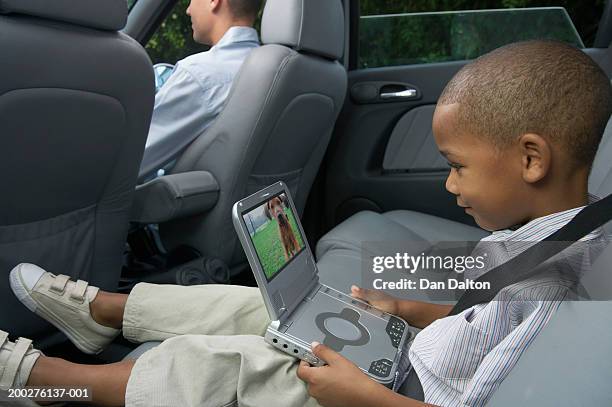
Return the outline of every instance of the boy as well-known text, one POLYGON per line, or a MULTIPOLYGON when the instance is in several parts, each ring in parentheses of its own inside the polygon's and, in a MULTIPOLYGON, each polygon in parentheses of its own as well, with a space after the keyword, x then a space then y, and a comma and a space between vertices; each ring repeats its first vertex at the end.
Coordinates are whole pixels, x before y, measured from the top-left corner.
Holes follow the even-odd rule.
MULTIPOLYGON (((260 336, 269 322, 257 289, 221 286, 182 287, 139 284, 129 296, 109 293, 47 273, 33 265, 19 265, 11 274, 11 284, 18 297, 36 313, 56 323, 81 349, 94 353, 110 342, 122 326, 125 337, 136 342, 168 339, 136 360, 103 366, 84 366, 39 355, 23 338, 15 345, 7 341, 0 350, 0 365, 10 367, 0 379, 7 387, 25 385, 92 386, 94 401, 106 405, 232 405, 417 406, 425 404, 394 392, 368 378, 355 365, 323 345, 313 344, 313 353, 329 363, 325 367, 311 367, 267 346, 260 336), (292 375, 297 367, 297 375, 308 384, 309 398, 304 385, 292 375)), ((598 145, 612 109, 612 93, 607 77, 588 56, 573 47, 552 41, 530 41, 502 47, 465 66, 447 86, 439 100, 433 125, 436 142, 452 168, 445 186, 481 227, 494 232, 487 240, 541 240, 560 228, 588 203, 587 178, 598 145)), ((536 280, 512 285, 498 294, 496 301, 475 306, 458 315, 447 317, 449 306, 397 300, 378 292, 352 287, 353 295, 406 319, 411 325, 425 328, 416 336, 404 365, 411 365, 422 385, 427 404, 484 406, 523 352, 553 314, 570 286, 562 280, 536 280)), ((591 242, 602 241, 601 231, 594 231, 584 239, 591 242)))

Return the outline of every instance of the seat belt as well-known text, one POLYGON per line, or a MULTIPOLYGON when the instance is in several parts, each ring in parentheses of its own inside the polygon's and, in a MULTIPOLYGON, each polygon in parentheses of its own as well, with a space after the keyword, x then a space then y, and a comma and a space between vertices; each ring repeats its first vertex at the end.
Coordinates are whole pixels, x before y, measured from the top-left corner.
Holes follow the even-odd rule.
POLYGON ((501 289, 529 278, 538 273, 537 267, 544 262, 569 247, 573 245, 583 237, 612 219, 612 195, 609 196, 587 206, 578 213, 571 221, 551 235, 508 261, 487 272, 475 280, 475 282, 490 282, 491 290, 467 289, 448 315, 456 315, 475 305, 491 301, 501 289), (553 245, 546 242, 560 242, 553 245))

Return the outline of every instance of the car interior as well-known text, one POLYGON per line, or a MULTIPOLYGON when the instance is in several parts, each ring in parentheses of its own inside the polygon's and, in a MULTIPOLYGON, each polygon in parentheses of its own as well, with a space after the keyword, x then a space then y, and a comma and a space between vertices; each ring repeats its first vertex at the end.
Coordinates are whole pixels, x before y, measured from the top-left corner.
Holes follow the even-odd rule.
MULTIPOLYGON (((121 339, 95 358, 79 354, 56 329, 26 309, 11 293, 7 274, 17 263, 26 262, 85 281, 108 291, 128 292, 139 281, 178 284, 226 283, 256 285, 230 218, 233 203, 278 180, 288 185, 317 262, 321 283, 347 293, 351 284, 361 279, 362 243, 369 241, 477 241, 488 234, 459 209, 443 185, 449 169, 433 142, 431 125, 436 102, 448 80, 470 60, 462 58, 426 63, 392 63, 370 67, 358 56, 369 45, 360 39, 360 28, 375 23, 360 15, 359 0, 267 0, 260 25, 262 47, 253 51, 241 68, 223 111, 215 122, 184 151, 170 170, 146 183, 137 179, 160 77, 144 47, 177 2, 173 0, 104 0, 60 0, 49 2, 30 0, 0 0, 0 126, 0 170, 4 192, 0 205, 0 265, 4 279, 0 281, 0 327, 15 337, 29 337, 43 352, 80 362, 99 363, 135 358, 158 343, 135 345, 121 339)), ((508 375, 488 406, 539 405, 612 405, 612 396, 606 387, 612 374, 612 301, 565 302, 508 375)), ((608 124, 590 175, 589 192, 602 198, 612 193, 612 125, 608 124)), ((612 79, 612 4, 605 2, 593 44, 581 47, 612 79)), ((594 265, 595 275, 583 282, 585 289, 603 299, 612 292, 612 249, 609 245, 594 265)), ((562 8, 546 12, 568 15, 562 8)))

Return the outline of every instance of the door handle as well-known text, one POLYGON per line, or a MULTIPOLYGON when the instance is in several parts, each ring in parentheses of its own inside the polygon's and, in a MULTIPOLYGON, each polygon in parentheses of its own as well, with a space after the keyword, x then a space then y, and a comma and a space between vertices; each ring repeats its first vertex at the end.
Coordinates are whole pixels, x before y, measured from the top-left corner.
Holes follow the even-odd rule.
POLYGON ((404 90, 395 92, 384 92, 380 94, 380 98, 385 100, 392 99, 411 99, 416 97, 417 95, 417 90, 413 88, 409 88, 404 90))

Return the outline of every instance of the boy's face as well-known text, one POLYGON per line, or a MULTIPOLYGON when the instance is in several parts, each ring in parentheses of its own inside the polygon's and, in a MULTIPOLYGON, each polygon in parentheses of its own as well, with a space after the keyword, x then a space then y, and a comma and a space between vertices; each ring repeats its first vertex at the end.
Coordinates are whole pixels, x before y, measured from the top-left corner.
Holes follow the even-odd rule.
POLYGON ((458 104, 437 106, 434 116, 433 127, 434 137, 439 150, 447 159, 451 168, 446 184, 447 190, 456 196, 458 205, 465 208, 466 213, 472 216, 481 228, 491 231, 505 229, 524 222, 528 216, 525 210, 529 197, 522 177, 521 154, 517 149, 510 147, 502 151, 495 148, 489 141, 463 131, 457 123, 456 117, 458 104))

